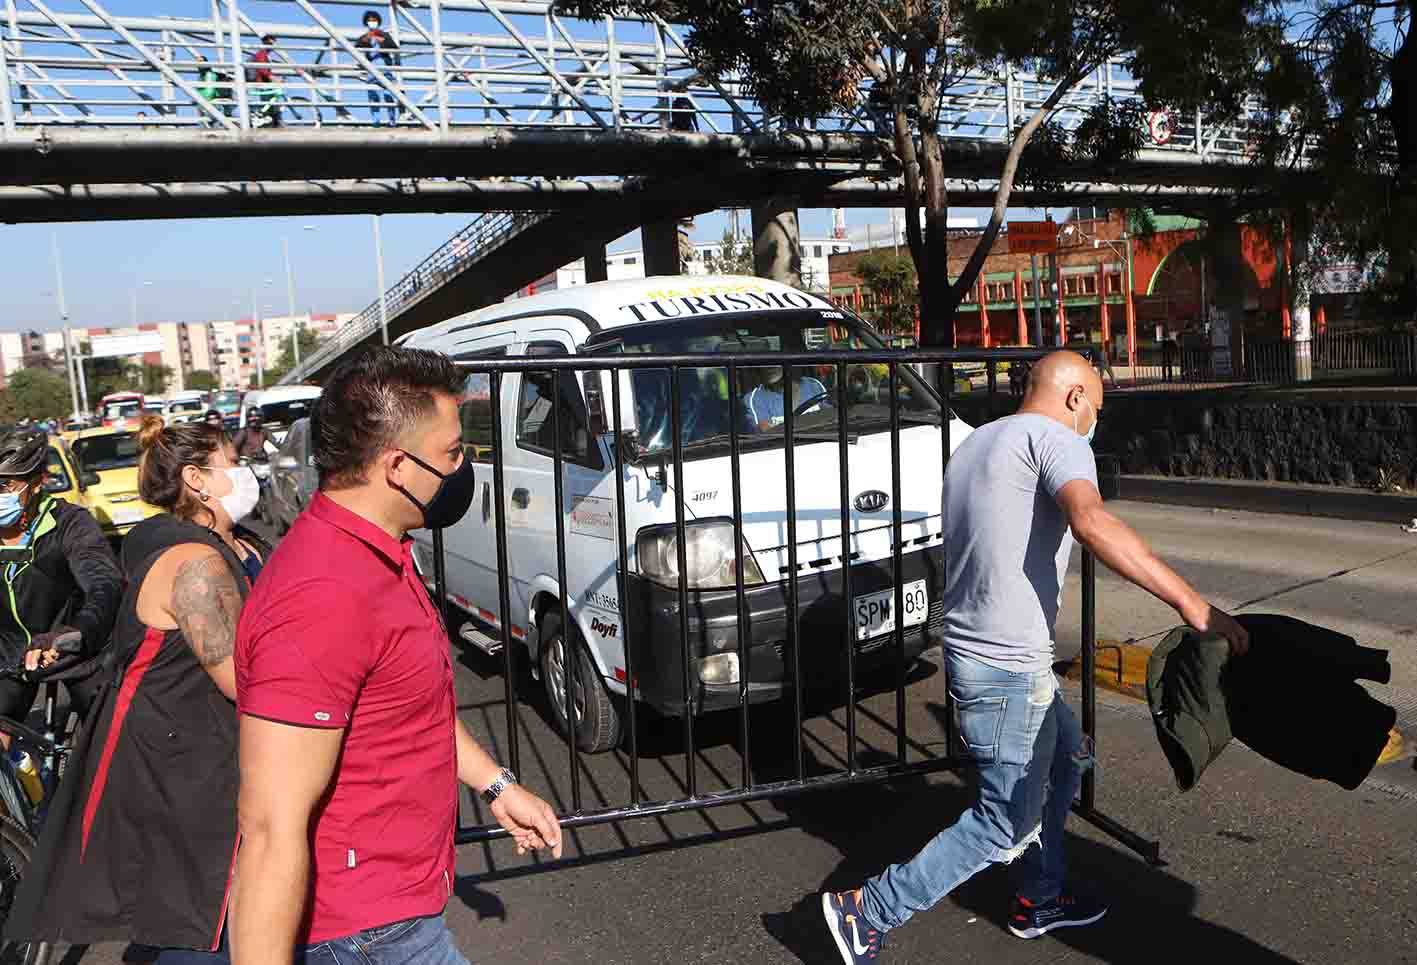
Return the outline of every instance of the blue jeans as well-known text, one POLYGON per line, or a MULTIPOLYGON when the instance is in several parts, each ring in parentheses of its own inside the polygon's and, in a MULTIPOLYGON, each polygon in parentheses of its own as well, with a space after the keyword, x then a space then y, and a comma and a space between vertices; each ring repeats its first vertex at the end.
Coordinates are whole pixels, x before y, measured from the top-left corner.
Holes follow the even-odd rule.
POLYGON ((396 99, 392 93, 382 88, 372 88, 367 91, 368 100, 371 106, 371 119, 377 127, 380 123, 379 119, 381 104, 385 106, 389 125, 397 124, 397 112, 398 108, 396 99))
POLYGON ((306 947, 302 965, 403 965, 410 962, 419 965, 468 965, 468 961, 456 947, 441 915, 409 919, 369 929, 350 936, 330 940, 306 947))
POLYGON ((989 864, 1010 863, 1015 893, 1032 902, 1045 902, 1060 895, 1066 874, 1063 840, 1064 825, 1085 768, 1091 764, 1076 717, 1061 696, 1051 669, 1028 674, 1002 671, 969 658, 947 655, 948 686, 955 703, 959 737, 978 769, 978 795, 972 806, 952 825, 939 833, 909 862, 893 866, 863 885, 862 910, 869 924, 883 931, 898 927, 917 912, 926 910, 989 864))

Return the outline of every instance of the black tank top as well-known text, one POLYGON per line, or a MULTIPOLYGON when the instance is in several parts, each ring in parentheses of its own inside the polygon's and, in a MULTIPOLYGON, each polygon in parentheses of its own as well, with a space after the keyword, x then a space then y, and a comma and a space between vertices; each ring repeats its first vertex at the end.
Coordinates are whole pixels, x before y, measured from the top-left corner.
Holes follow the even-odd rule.
POLYGON ((150 629, 136 615, 137 598, 144 579, 163 552, 181 544, 198 543, 217 549, 231 571, 244 601, 250 589, 243 564, 221 539, 205 528, 164 514, 141 523, 125 539, 122 555, 127 586, 114 632, 112 652, 118 675, 101 697, 70 762, 32 864, 15 903, 6 937, 44 938, 80 944, 124 940, 157 947, 215 949, 222 927, 237 842, 236 796, 239 783, 236 710, 197 660, 180 630, 150 629))

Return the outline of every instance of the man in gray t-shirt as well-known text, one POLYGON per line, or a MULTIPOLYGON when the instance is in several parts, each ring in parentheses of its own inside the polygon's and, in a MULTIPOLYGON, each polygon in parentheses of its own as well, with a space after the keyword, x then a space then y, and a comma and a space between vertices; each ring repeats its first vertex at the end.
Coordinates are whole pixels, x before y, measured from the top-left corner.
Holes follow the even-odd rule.
POLYGON ((1095 369, 1080 355, 1060 350, 1035 365, 1019 414, 976 429, 951 457, 945 478, 944 513, 946 569, 944 643, 948 685, 963 749, 977 766, 977 797, 972 807, 907 863, 892 866, 856 890, 822 895, 823 917, 846 964, 878 963, 885 933, 933 904, 990 863, 1010 863, 1016 898, 1007 923, 1010 933, 1034 939, 1058 927, 1092 924, 1106 915, 1106 904, 1068 887, 1064 850, 1064 823, 1090 756, 1074 714, 1059 693, 1051 669, 1054 629, 1074 536, 1116 572, 1174 607, 1189 626, 1226 636, 1237 655, 1248 647, 1247 634, 1230 616, 1213 607, 1150 551, 1138 534, 1102 506, 1090 444, 1103 404, 1103 385, 1095 369))
POLYGON ((1053 634, 1073 542, 1068 521, 1055 499, 1064 486, 1078 479, 1097 487, 1096 463, 1088 442, 1071 428, 1040 414, 1026 412, 979 427, 952 455, 944 483, 943 518, 948 521, 945 532, 944 643, 949 650, 1003 671, 1026 672, 1045 670, 1053 663, 1053 634))

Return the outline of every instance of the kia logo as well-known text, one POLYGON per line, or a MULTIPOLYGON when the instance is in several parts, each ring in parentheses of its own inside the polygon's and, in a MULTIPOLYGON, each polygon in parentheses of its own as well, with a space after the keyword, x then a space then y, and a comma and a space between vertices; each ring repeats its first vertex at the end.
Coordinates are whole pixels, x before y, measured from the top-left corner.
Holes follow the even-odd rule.
POLYGON ((889 502, 888 494, 880 490, 873 490, 862 491, 854 500, 854 505, 857 510, 864 513, 872 513, 877 512, 885 508, 889 502))

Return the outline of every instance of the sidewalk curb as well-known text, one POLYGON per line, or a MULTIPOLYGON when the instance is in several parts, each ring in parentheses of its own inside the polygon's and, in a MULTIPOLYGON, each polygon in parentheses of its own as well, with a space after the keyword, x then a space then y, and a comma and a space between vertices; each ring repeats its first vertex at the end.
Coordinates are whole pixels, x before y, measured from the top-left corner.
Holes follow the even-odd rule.
POLYGON ((1117 498, 1133 501, 1268 513, 1312 516, 1391 523, 1407 523, 1417 516, 1417 496, 1402 494, 1380 494, 1363 490, 1326 486, 1196 478, 1120 475, 1117 498))

